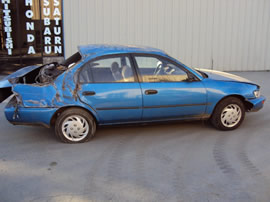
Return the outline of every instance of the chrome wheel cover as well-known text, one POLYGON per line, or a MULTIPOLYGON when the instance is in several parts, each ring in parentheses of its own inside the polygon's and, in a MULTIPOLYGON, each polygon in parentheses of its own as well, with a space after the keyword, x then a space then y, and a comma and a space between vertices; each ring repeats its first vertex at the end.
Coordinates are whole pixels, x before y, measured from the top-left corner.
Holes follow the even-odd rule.
POLYGON ((241 108, 236 104, 231 104, 227 106, 223 109, 223 110, 221 114, 221 121, 223 125, 230 128, 236 126, 239 122, 241 120, 242 114, 241 108))
POLYGON ((62 126, 62 132, 63 134, 68 140, 76 142, 83 140, 88 134, 89 130, 89 125, 87 121, 84 117, 77 115, 73 115, 68 117, 63 121, 62 126))

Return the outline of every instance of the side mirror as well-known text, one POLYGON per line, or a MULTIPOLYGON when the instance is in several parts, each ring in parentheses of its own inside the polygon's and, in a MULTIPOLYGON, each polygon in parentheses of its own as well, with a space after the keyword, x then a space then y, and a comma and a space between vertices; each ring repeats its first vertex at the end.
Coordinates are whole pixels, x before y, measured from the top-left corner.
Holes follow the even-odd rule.
POLYGON ((197 81, 197 78, 192 74, 188 74, 188 79, 187 77, 186 81, 189 82, 197 81))

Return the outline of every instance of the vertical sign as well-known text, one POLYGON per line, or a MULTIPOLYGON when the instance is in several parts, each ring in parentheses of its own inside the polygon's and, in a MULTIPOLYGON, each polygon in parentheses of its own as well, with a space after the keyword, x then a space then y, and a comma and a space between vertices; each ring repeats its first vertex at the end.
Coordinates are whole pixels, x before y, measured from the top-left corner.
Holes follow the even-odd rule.
POLYGON ((63 57, 64 46, 63 42, 62 13, 62 0, 0 0, 0 72, 6 71, 7 72, 13 71, 23 66, 37 64, 41 64, 44 60, 57 60, 63 57), (48 57, 58 57, 51 59, 48 57))
POLYGON ((12 24, 11 15, 11 10, 9 9, 10 1, 11 0, 2 0, 3 8, 3 16, 4 28, 4 32, 6 36, 5 41, 5 46, 7 50, 8 55, 12 55, 13 44, 13 40, 11 35, 12 31, 11 22, 12 24))
MULTIPOLYGON (((0 23, 3 22, 1 33, 0 32, 1 39, 4 43, 3 45, 7 51, 7 55, 12 56, 14 51, 14 40, 15 40, 17 49, 20 48, 23 57, 29 56, 33 57, 34 56, 41 57, 41 52, 43 52, 45 56, 63 56, 62 15, 62 9, 61 0, 0 0, 2 9, 1 19, 0 23), (18 20, 20 27, 16 26, 11 20, 17 16, 19 16, 18 20), (19 4, 19 9, 15 7, 19 4)), ((19 50, 15 53, 21 52, 19 50)))
POLYGON ((43 34, 44 40, 44 53, 47 54, 62 54, 62 39, 61 32, 62 34, 61 25, 61 21, 60 21, 62 18, 60 8, 60 4, 59 0, 50 1, 48 0, 43 0, 43 12, 44 30, 43 34))
MULTIPOLYGON (((35 35, 33 33, 35 29, 35 25, 34 21, 30 22, 34 16, 34 13, 32 9, 29 9, 25 11, 26 23, 25 27, 27 32, 26 32, 27 34, 26 35, 27 43, 30 44, 28 48, 27 54, 29 55, 32 54, 36 54, 36 51, 33 45, 35 40, 35 35)), ((33 1, 31 0, 25 0, 25 6, 33 7, 33 1)))
POLYGON ((43 53, 47 56, 59 55, 61 56, 63 55, 62 32, 62 16, 60 0, 25 0, 25 5, 27 9, 25 12, 25 16, 29 21, 25 21, 26 25, 28 49, 27 54, 30 55, 35 55, 36 51, 34 46, 36 38, 34 34, 31 33, 31 31, 36 30, 36 24, 42 22, 42 33, 43 45, 42 43, 43 49, 43 53), (41 18, 41 21, 36 20, 41 18), (41 15, 38 14, 41 12, 41 15), (37 21, 37 23, 34 22, 37 21))

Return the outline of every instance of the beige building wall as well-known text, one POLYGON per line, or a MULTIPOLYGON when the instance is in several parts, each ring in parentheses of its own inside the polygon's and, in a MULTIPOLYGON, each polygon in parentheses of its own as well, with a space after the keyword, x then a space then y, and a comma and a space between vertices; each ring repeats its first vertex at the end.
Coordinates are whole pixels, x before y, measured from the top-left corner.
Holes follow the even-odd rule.
POLYGON ((270 0, 63 0, 64 20, 65 52, 67 57, 76 51, 77 45, 81 45, 97 43, 120 44, 143 45, 150 46, 162 49, 185 64, 193 67, 206 68, 227 71, 245 71, 270 70, 270 0))

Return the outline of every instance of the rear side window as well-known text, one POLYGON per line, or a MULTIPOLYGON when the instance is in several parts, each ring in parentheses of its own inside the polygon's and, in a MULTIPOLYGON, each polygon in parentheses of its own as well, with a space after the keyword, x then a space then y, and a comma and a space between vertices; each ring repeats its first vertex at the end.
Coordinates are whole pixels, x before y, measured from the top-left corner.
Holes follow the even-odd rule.
POLYGON ((79 79, 81 83, 105 83, 126 82, 133 82, 135 81, 134 76, 133 69, 132 69, 129 57, 125 56, 116 56, 114 57, 107 57, 103 59, 98 59, 85 64, 82 68, 81 72, 80 73, 79 79))

